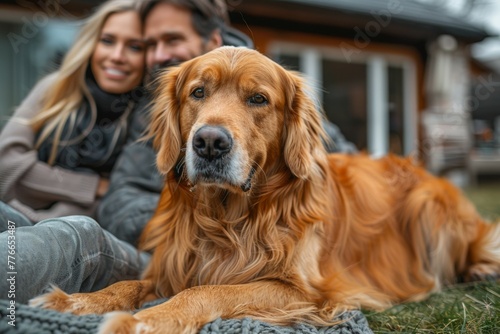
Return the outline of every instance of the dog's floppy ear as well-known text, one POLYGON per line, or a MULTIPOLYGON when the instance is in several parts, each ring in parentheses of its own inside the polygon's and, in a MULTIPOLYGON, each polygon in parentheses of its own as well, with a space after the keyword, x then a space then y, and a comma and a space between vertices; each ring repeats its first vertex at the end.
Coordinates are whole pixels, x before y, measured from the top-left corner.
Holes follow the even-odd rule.
POLYGON ((302 179, 307 179, 309 176, 315 163, 314 159, 319 150, 323 150, 322 140, 325 136, 321 123, 321 116, 312 99, 307 95, 303 78, 297 73, 289 71, 283 73, 287 78, 283 80, 286 99, 284 139, 284 157, 287 165, 295 176, 302 179))
POLYGON ((182 145, 182 140, 180 130, 179 117, 180 109, 178 93, 178 82, 182 69, 181 67, 175 67, 167 71, 160 76, 155 83, 156 88, 154 93, 155 95, 152 105, 151 123, 149 129, 149 136, 153 138, 153 146, 157 152, 157 167, 160 172, 166 174, 174 167, 178 160, 182 145))

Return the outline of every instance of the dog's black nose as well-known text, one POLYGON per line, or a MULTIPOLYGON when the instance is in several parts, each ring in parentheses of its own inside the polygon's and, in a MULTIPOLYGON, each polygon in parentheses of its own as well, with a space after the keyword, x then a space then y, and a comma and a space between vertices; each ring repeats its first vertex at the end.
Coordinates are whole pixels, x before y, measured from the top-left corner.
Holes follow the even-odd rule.
POLYGON ((197 130, 193 138, 193 149, 199 156, 204 158, 210 160, 216 159, 220 157, 224 154, 230 151, 232 147, 232 141, 231 137, 223 127, 217 126, 204 126, 197 130))

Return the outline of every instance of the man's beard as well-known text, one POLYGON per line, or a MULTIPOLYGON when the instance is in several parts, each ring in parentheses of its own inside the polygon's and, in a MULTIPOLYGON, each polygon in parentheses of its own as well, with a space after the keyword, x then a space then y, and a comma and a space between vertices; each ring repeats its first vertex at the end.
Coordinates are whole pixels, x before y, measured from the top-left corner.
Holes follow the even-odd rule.
POLYGON ((184 62, 188 60, 192 59, 209 51, 206 42, 203 42, 200 49, 201 53, 197 55, 192 54, 190 59, 173 58, 169 60, 162 63, 156 64, 150 69, 148 71, 145 81, 149 86, 154 88, 158 78, 162 74, 166 72, 171 67, 179 65, 184 62))
POLYGON ((153 68, 149 69, 146 82, 147 81, 148 85, 154 85, 160 75, 168 71, 169 68, 175 66, 180 65, 183 61, 184 60, 176 59, 170 59, 170 60, 159 64, 155 64, 153 68))

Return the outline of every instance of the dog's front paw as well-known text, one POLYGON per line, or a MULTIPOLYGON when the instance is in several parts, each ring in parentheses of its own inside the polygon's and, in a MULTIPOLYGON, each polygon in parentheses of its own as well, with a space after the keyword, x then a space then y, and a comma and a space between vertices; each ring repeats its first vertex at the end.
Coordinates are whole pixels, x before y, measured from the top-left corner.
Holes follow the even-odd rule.
POLYGON ((145 324, 138 321, 132 314, 120 311, 115 311, 117 312, 112 312, 105 315, 103 322, 99 327, 98 334, 127 334, 131 333, 136 334, 142 334, 151 333, 148 328, 145 324))
POLYGON ((34 298, 29 301, 29 306, 55 310, 61 312, 71 312, 74 307, 73 302, 71 296, 67 294, 59 288, 52 286, 49 292, 34 298))
POLYGON ((153 309, 139 312, 134 315, 124 312, 113 312, 106 314, 102 323, 99 328, 98 334, 185 334, 194 334, 198 333, 198 325, 180 317, 159 311, 150 311, 153 309))
POLYGON ((167 318, 169 317, 158 319, 139 319, 135 316, 129 313, 118 311, 106 314, 102 323, 99 328, 98 334, 177 334, 193 334, 197 332, 196 330, 190 329, 180 325, 179 321, 167 318))
POLYGON ((89 294, 78 293, 69 295, 60 289, 54 286, 52 286, 49 292, 34 298, 29 301, 29 306, 55 310, 61 312, 72 313, 76 315, 95 314, 100 314, 105 313, 108 309, 102 309, 102 305, 93 301, 89 294))

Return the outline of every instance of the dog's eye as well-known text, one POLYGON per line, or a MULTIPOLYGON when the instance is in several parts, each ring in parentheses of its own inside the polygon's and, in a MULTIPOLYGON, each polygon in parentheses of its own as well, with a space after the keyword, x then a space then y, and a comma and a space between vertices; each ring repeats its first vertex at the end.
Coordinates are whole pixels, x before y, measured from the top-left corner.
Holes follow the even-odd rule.
POLYGON ((200 87, 198 88, 197 88, 191 93, 191 97, 192 96, 197 99, 201 99, 205 97, 204 88, 200 87))
POLYGON ((267 99, 262 95, 260 94, 256 94, 248 99, 248 103, 250 104, 259 105, 265 104, 267 103, 267 99))

